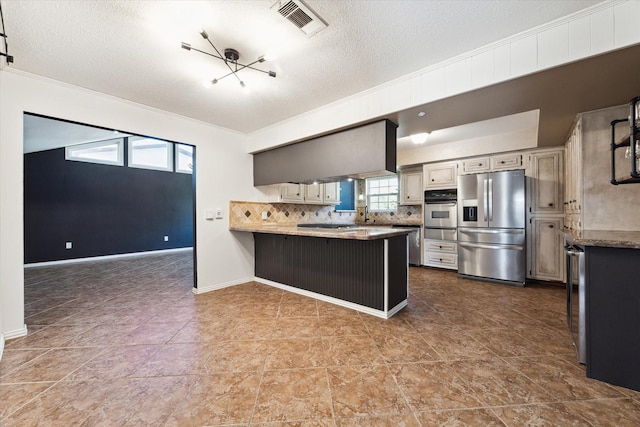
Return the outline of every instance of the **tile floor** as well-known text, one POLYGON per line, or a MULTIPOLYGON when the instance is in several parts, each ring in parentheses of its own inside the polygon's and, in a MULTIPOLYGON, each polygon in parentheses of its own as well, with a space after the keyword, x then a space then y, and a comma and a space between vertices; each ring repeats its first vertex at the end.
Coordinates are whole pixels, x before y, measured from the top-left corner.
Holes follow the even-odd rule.
POLYGON ((563 288, 541 285, 519 288, 458 279, 453 272, 411 267, 409 306, 390 320, 383 320, 253 282, 196 296, 192 292, 191 252, 25 270, 25 299, 29 336, 7 341, 0 367, 0 426, 108 426, 112 425, 221 426, 524 426, 640 426, 640 393, 585 378, 584 370, 576 362, 565 327, 563 288))

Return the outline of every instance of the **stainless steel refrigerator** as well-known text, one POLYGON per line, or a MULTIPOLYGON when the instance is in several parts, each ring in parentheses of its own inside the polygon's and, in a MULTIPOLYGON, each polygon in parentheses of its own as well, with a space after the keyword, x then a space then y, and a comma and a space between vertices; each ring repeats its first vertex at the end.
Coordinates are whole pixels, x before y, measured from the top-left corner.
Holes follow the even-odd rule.
POLYGON ((458 176, 458 272, 461 277, 471 278, 524 286, 526 275, 525 202, 525 176, 523 170, 518 170, 458 176))

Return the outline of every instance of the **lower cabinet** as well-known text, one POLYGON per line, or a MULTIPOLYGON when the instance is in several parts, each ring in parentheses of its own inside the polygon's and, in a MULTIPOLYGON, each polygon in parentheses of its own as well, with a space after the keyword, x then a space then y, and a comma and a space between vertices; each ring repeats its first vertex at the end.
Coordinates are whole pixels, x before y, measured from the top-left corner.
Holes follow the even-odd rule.
POLYGON ((449 241, 425 239, 424 254, 424 265, 427 266, 437 267, 457 270, 458 266, 457 243, 449 241))
POLYGON ((560 217, 546 218, 532 217, 530 221, 528 233, 528 277, 541 280, 558 281, 563 281, 565 276, 564 271, 564 255, 563 257, 564 240, 561 233, 563 229, 563 219, 560 217))

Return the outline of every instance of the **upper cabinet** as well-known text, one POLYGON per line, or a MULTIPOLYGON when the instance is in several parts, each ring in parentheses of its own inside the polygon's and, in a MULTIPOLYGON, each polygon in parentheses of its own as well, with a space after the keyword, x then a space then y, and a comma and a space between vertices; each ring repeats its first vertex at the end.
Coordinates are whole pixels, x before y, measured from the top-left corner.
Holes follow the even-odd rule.
POLYGON ((327 183, 323 184, 324 186, 324 198, 325 204, 340 204, 339 185, 337 181, 332 183, 327 183))
POLYGON ((399 203, 402 205, 421 205, 423 202, 423 175, 421 170, 401 172, 400 192, 400 198, 399 203))
POLYGON ((468 159, 462 161, 462 167, 461 174, 469 174, 487 172, 491 170, 491 161, 490 157, 482 157, 478 158, 468 159))
POLYGON ((520 169, 524 168, 522 154, 518 153, 511 153, 505 154, 491 156, 487 156, 465 159, 461 161, 462 166, 460 172, 461 175, 466 174, 472 174, 496 171, 520 169))
POLYGON ((339 189, 339 183, 313 184, 308 185, 300 184, 284 183, 286 184, 276 184, 270 186, 269 198, 269 202, 284 203, 313 204, 331 205, 340 204, 338 187, 339 189))
POLYGON ((529 212, 533 214, 563 214, 564 208, 562 201, 563 195, 562 181, 563 177, 563 151, 559 150, 554 151, 535 153, 529 155, 529 168, 528 173, 531 185, 529 189, 530 201, 529 212))
POLYGON ((425 164, 423 168, 424 185, 424 189, 448 189, 457 187, 457 181, 459 162, 445 162, 441 163, 425 164))
POLYGON ((572 131, 570 136, 565 145, 566 162, 565 183, 566 181, 564 204, 566 214, 578 214, 581 212, 582 198, 582 166, 581 121, 578 120, 572 131))
POLYGON ((287 183, 285 184, 279 184, 271 186, 272 190, 271 196, 271 200, 276 202, 293 203, 304 203, 305 195, 305 186, 302 184, 295 184, 287 183))
POLYGON ((493 171, 519 169, 523 168, 522 154, 516 153, 511 154, 499 155, 491 157, 491 168, 493 171))
POLYGON ((311 184, 305 186, 305 203, 318 204, 324 204, 324 184, 311 184))

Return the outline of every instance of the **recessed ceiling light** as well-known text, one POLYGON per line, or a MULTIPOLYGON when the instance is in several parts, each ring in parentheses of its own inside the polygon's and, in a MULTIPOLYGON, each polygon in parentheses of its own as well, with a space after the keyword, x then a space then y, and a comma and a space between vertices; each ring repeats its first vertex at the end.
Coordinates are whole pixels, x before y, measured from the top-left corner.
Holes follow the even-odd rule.
POLYGON ((418 117, 424 117, 426 114, 426 112, 422 111, 421 111, 418 113, 418 117))

